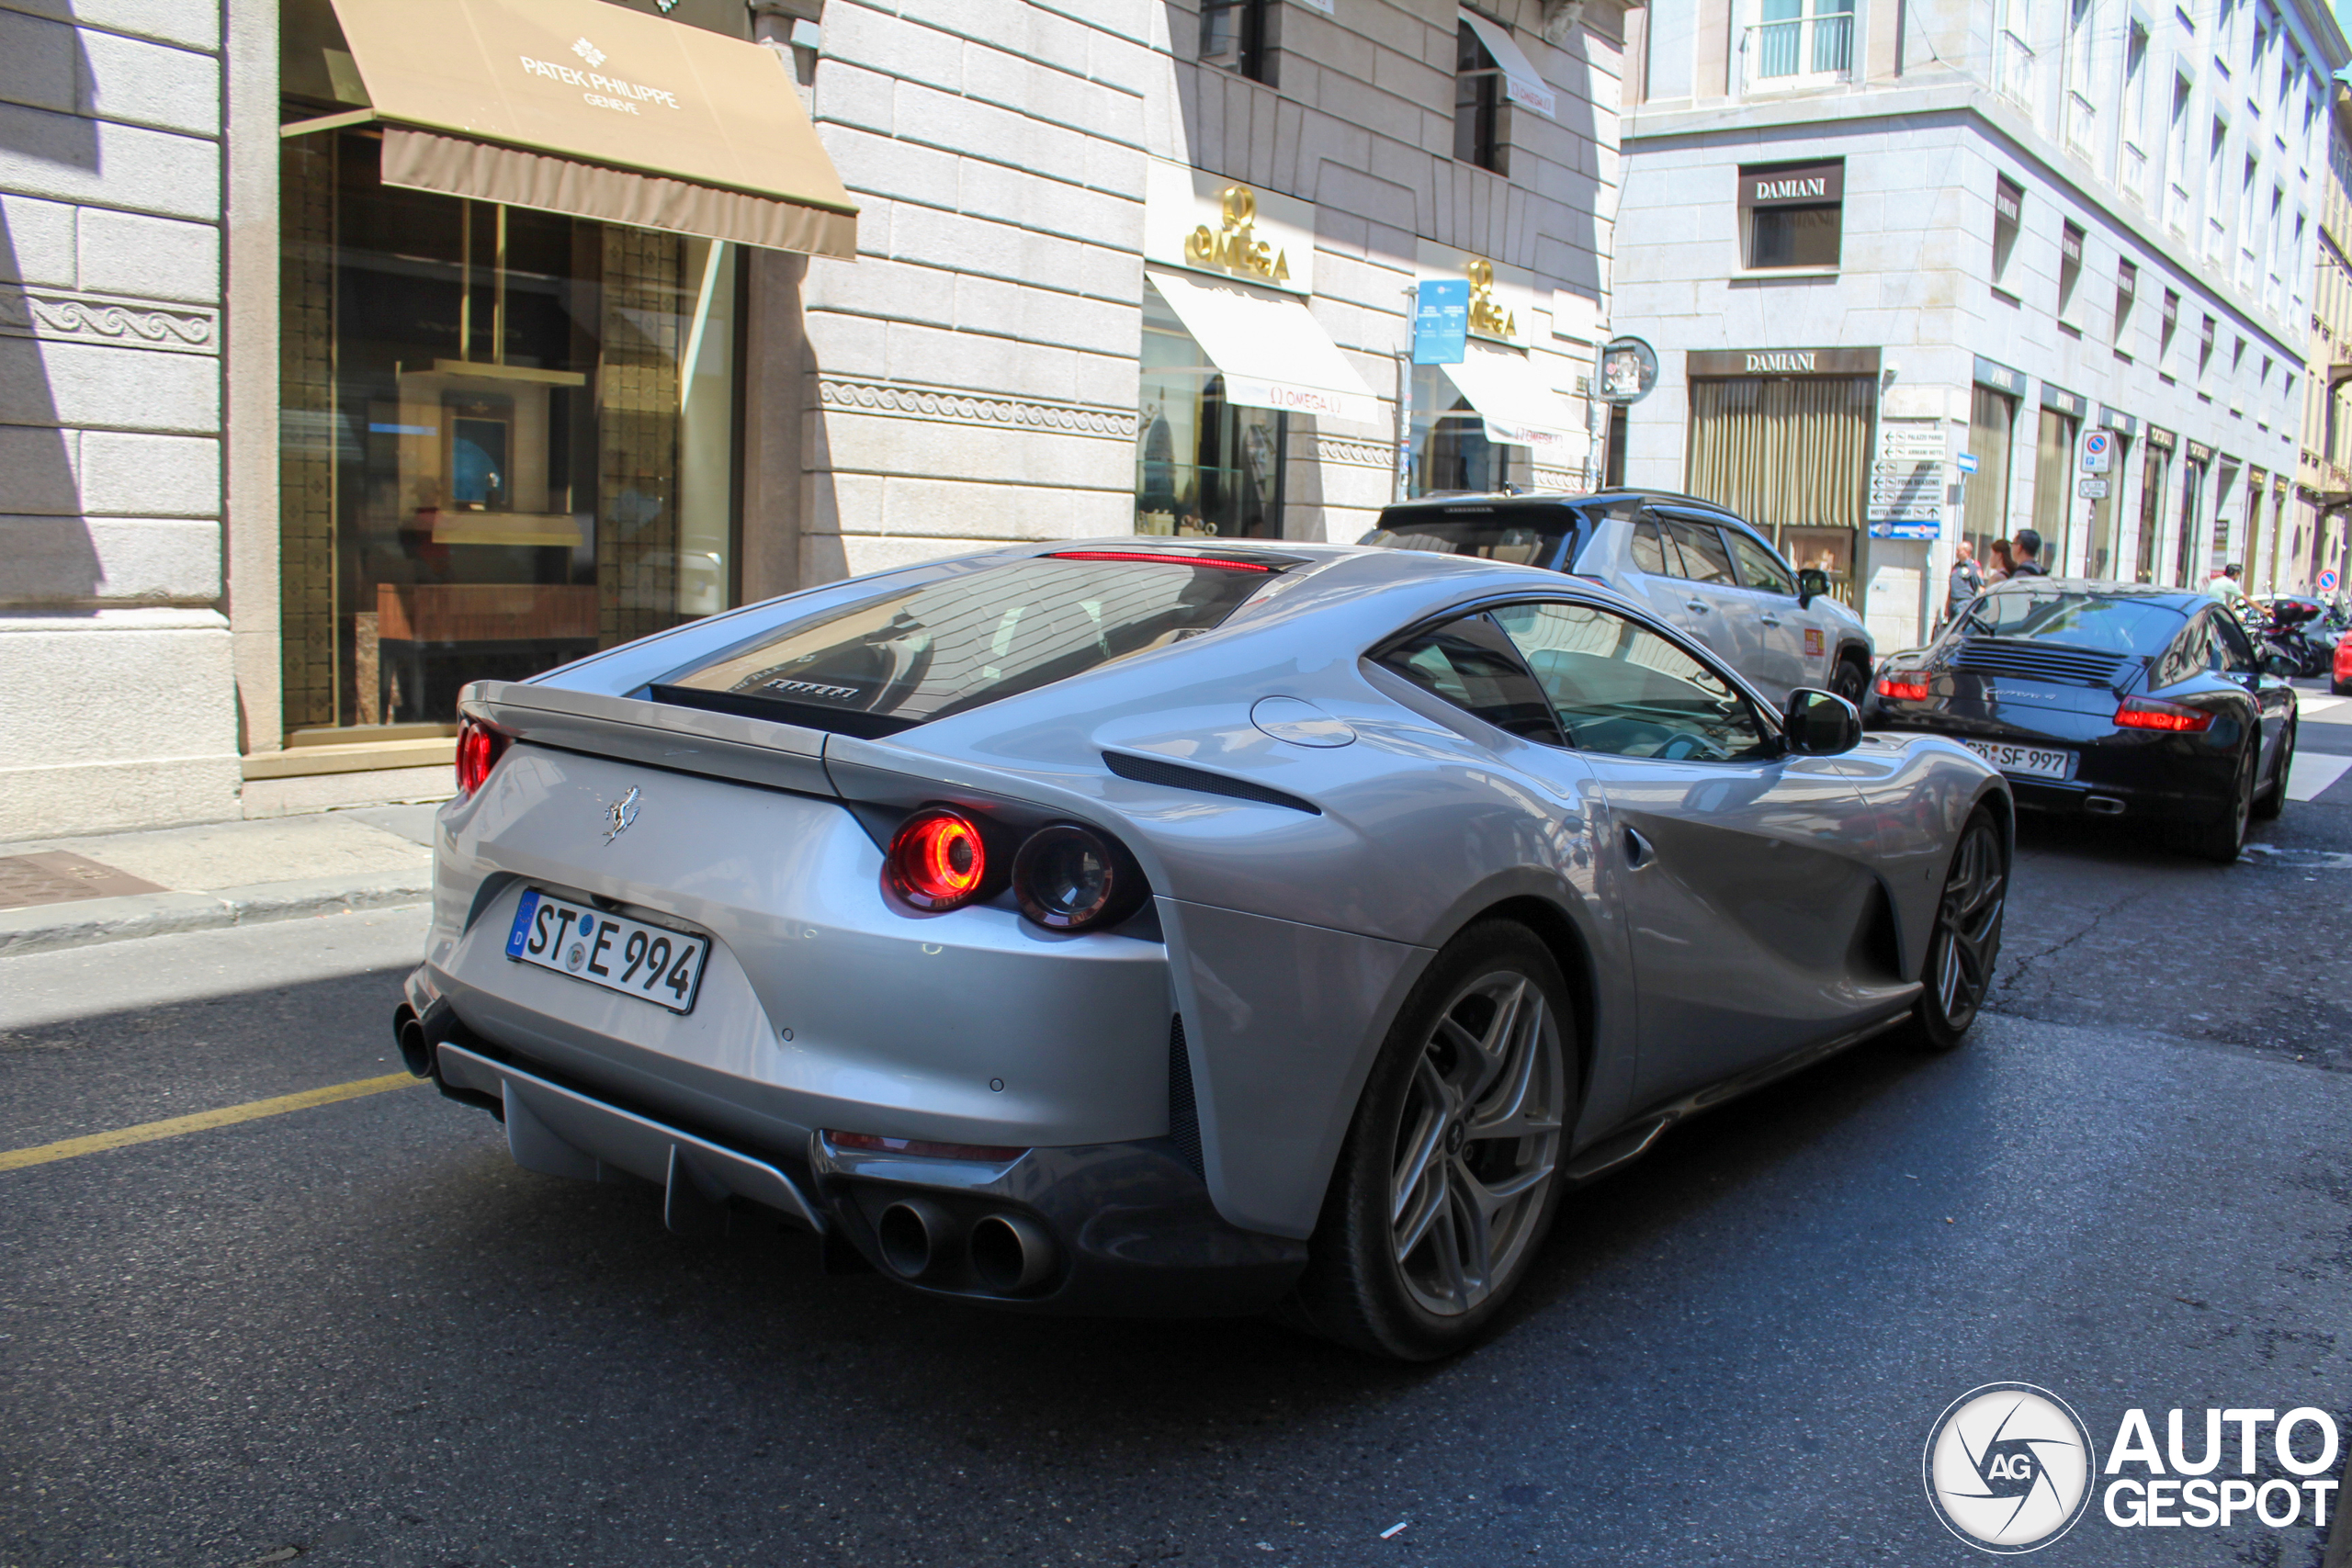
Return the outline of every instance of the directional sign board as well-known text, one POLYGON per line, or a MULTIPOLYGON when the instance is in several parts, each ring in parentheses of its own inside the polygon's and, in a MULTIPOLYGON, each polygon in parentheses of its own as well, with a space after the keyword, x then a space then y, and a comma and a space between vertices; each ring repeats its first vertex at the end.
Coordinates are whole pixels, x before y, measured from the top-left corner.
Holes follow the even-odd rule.
POLYGON ((2078 495, 2084 499, 2097 501, 2107 499, 2109 494, 2109 481, 2103 479, 2085 479, 2078 481, 2078 495))
POLYGON ((1962 453, 1957 455, 1954 460, 1959 470, 1964 474, 1973 474, 1979 470, 1979 460, 1973 453, 1962 453))
POLYGON ((1469 308, 1469 280, 1464 279, 1423 281, 1418 288, 1414 321, 1413 362, 1418 365, 1461 364, 1465 356, 1469 308))
POLYGON ((2084 440, 2081 462, 2083 470, 2091 473, 2106 473, 2111 468, 2114 448, 2114 438, 2108 430, 2095 429, 2086 434, 2084 440))

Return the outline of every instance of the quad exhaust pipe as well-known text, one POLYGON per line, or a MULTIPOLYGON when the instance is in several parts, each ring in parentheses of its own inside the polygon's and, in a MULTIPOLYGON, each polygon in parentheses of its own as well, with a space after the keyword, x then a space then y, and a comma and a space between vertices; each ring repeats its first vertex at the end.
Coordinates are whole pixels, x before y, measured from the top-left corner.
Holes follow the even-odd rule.
POLYGON ((968 1242, 968 1257, 975 1276, 983 1288, 999 1294, 1014 1294, 1040 1285, 1051 1274, 1055 1262, 1053 1243, 1037 1222, 1018 1214, 998 1213, 984 1217, 974 1225, 968 1242))
POLYGON ((1050 1235, 1037 1221, 1019 1213, 999 1213, 983 1216, 960 1238, 956 1220, 940 1205, 923 1197, 896 1200, 882 1211, 876 1226, 876 1236, 885 1267, 903 1280, 954 1286, 957 1275, 967 1271, 969 1280, 989 1294, 1010 1295, 1024 1292, 1045 1282, 1054 1272, 1057 1252, 1050 1235))
POLYGON ((422 1021, 412 1007, 403 1002, 396 1010, 393 1021, 397 1044, 407 1071, 420 1079, 431 1076, 431 1043, 422 1021))

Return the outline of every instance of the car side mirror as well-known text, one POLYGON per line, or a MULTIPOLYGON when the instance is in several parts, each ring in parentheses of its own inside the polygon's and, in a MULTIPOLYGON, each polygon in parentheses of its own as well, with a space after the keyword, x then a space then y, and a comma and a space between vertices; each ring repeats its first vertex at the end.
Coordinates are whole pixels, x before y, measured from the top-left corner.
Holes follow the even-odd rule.
POLYGON ((1859 743, 1862 734, 1861 719, 1854 705, 1830 692, 1800 687, 1791 694, 1783 718, 1783 731, 1789 751, 1799 755, 1827 756, 1847 752, 1859 743))
POLYGON ((1813 598, 1829 595, 1830 586, 1826 573, 1815 567, 1799 570, 1798 575, 1800 608, 1808 608, 1813 598))

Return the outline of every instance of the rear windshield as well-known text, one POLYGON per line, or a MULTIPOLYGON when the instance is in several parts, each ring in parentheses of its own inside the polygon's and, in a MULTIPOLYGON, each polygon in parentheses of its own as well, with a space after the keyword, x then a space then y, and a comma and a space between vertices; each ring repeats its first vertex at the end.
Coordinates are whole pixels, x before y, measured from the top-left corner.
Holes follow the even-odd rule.
POLYGON ((1563 538, 1573 534, 1580 545, 1586 522, 1573 511, 1555 507, 1498 514, 1448 516, 1441 514, 1402 513, 1387 518, 1360 542, 1368 546, 1473 557, 1529 565, 1564 567, 1572 563, 1574 550, 1564 559, 1559 553, 1563 538))
POLYGON ((2081 591, 2004 589, 1979 596, 1956 626, 1960 634, 2043 640, 2082 649, 2132 655, 2155 655, 2165 649, 2184 625, 2184 615, 2168 605, 2135 597, 2112 597, 2081 591))
POLYGON ((656 699, 861 735, 883 735, 977 707, 1214 628, 1274 576, 1262 567, 1200 566, 1171 560, 1080 560, 1035 558, 894 591, 782 628, 762 641, 654 687, 656 699))

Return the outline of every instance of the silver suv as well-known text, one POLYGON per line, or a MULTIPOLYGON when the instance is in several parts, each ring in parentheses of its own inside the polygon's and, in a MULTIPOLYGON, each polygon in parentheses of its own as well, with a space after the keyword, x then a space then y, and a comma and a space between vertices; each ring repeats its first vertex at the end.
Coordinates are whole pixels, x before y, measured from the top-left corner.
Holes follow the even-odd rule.
POLYGON ((1828 690, 1860 705, 1867 690, 1873 649, 1868 631, 1851 610, 1830 596, 1826 576, 1813 568, 1799 572, 1742 519, 1712 502, 1660 492, 1619 491, 1582 495, 1554 492, 1446 495, 1391 505, 1362 544, 1509 560, 1573 573, 1623 592, 1729 661, 1777 706, 1798 686, 1828 690))

